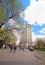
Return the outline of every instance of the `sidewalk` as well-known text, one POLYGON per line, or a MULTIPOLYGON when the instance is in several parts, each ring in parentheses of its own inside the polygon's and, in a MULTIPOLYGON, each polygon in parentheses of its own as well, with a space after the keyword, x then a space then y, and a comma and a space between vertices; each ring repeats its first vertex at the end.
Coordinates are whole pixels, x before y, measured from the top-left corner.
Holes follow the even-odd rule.
POLYGON ((43 51, 35 50, 37 51, 34 51, 35 58, 36 56, 40 61, 41 65, 45 65, 45 52, 41 52, 43 51))

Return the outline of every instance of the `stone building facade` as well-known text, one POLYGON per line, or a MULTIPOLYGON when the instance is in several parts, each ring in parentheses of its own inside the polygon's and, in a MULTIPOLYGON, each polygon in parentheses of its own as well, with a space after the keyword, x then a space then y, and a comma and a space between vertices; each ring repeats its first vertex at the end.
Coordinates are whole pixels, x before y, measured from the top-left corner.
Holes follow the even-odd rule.
POLYGON ((31 25, 27 24, 23 33, 21 37, 20 44, 25 45, 25 46, 32 45, 32 34, 31 25))

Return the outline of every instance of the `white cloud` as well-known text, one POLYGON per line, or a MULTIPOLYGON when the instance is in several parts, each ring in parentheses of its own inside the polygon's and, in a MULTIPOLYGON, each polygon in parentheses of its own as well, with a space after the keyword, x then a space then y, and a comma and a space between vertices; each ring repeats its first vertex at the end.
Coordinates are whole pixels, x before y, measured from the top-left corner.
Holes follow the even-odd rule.
POLYGON ((15 28, 20 29, 20 27, 16 22, 14 19, 9 19, 9 21, 8 22, 11 28, 15 28))
POLYGON ((44 27, 41 31, 40 29, 40 33, 45 33, 45 29, 44 27))
POLYGON ((29 5, 25 11, 25 15, 24 19, 30 24, 35 24, 36 20, 38 22, 36 23, 40 25, 45 24, 45 0, 41 0, 37 1, 35 0, 30 0, 31 3, 30 6, 29 5))
POLYGON ((14 25, 15 21, 13 19, 9 19, 9 21, 8 21, 10 25, 10 26, 14 25))
POLYGON ((39 38, 43 36, 37 35, 33 32, 32 33, 32 39, 34 42, 36 38, 39 38))
POLYGON ((45 35, 43 36, 39 35, 35 35, 33 31, 32 33, 32 40, 35 41, 35 39, 45 37, 45 35))
POLYGON ((22 11, 19 15, 21 16, 19 17, 24 17, 25 15, 24 16, 24 11, 22 11))

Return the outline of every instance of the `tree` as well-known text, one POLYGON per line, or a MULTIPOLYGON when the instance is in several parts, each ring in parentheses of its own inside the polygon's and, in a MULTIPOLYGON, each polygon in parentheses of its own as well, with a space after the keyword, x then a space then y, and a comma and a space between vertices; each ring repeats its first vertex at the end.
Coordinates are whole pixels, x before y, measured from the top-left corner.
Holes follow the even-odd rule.
MULTIPOLYGON (((2 27, 3 26, 7 23, 9 19, 13 19, 18 20, 20 18, 20 14, 23 10, 22 4, 20 0, 0 0, 0 38, 1 36, 5 41, 8 37, 9 38, 10 33, 12 35, 14 34, 11 33, 13 29, 11 28, 9 28, 1 29, 2 27)), ((15 29, 17 29, 16 27, 15 29)))
POLYGON ((9 19, 13 18, 18 19, 20 16, 19 15, 22 10, 23 10, 22 6, 22 2, 21 4, 20 0, 0 0, 0 28, 5 24, 6 24, 9 19))
POLYGON ((44 48, 44 43, 42 39, 41 38, 37 38, 35 47, 39 49, 42 48, 44 48))

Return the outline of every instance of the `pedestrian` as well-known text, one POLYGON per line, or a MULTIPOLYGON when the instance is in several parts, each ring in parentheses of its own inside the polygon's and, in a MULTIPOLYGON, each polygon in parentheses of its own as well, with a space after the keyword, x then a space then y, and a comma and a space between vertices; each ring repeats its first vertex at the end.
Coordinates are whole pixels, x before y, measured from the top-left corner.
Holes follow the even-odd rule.
POLYGON ((11 53, 13 48, 11 44, 10 46, 10 51, 11 53))
POLYGON ((14 44, 14 52, 15 52, 17 48, 14 44))
POLYGON ((13 48, 14 52, 15 52, 17 48, 16 43, 13 43, 13 48))
POLYGON ((20 45, 19 48, 20 52, 22 48, 21 47, 20 45))

